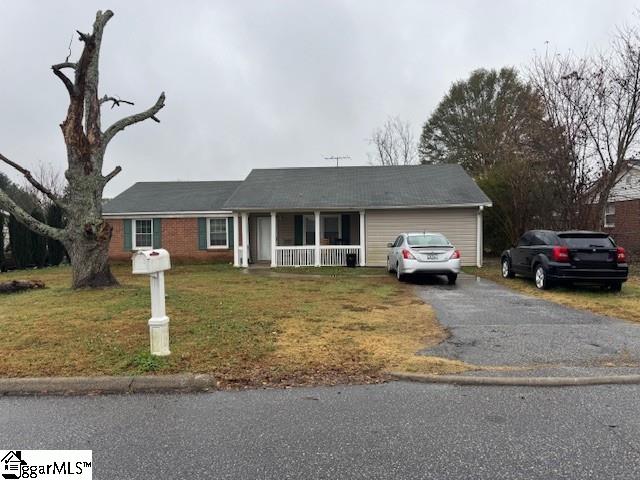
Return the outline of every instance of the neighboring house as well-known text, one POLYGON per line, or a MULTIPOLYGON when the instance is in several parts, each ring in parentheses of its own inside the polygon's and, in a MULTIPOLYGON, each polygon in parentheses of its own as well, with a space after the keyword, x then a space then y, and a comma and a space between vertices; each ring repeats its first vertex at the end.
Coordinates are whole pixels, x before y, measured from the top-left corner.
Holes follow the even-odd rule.
POLYGON ((640 255, 640 161, 636 160, 628 161, 628 167, 619 178, 617 183, 610 193, 604 216, 604 230, 614 238, 617 244, 623 247, 634 256, 640 255))
POLYGON ((482 262, 482 212, 492 203, 459 165, 416 165, 409 166, 323 167, 255 169, 241 182, 160 182, 138 183, 105 205, 104 215, 114 227, 110 253, 112 258, 129 259, 132 250, 163 246, 175 258, 204 259, 214 257, 232 260, 236 266, 247 266, 251 263, 263 263, 274 266, 346 265, 346 254, 355 254, 360 266, 385 266, 388 242, 393 242, 399 233, 410 231, 434 231, 443 233, 461 250, 463 264, 480 266, 482 262))

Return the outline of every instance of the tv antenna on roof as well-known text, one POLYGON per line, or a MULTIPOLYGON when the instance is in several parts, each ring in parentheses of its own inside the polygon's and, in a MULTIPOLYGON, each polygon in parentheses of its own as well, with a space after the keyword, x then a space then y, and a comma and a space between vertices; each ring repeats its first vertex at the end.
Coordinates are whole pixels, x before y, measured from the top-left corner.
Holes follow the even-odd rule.
POLYGON ((339 165, 339 161, 342 160, 347 159, 351 159, 351 157, 349 156, 331 156, 327 157, 324 157, 325 160, 335 160, 336 162, 336 167, 340 166, 339 165))

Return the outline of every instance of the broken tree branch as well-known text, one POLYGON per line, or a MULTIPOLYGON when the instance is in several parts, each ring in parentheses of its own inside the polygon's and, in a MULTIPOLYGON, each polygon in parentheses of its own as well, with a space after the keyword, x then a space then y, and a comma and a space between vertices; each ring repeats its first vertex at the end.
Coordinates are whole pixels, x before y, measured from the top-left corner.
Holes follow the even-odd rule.
POLYGON ((29 182, 32 185, 39 191, 45 195, 55 203, 62 207, 60 198, 57 195, 34 178, 30 171, 18 164, 12 161, 0 153, 0 160, 7 164, 11 166, 24 175, 24 176, 29 182))
POLYGON ((0 293, 14 293, 30 289, 38 289, 45 288, 45 283, 40 280, 15 280, 11 281, 5 282, 0 283, 0 293))
POLYGON ((75 69, 77 64, 70 62, 64 62, 59 64, 54 65, 51 67, 55 75, 62 81, 65 86, 71 97, 75 96, 76 92, 74 83, 61 71, 64 68, 70 68, 75 69))
POLYGON ((111 108, 113 109, 116 105, 117 106, 119 107, 121 103, 127 104, 132 106, 135 105, 134 102, 129 101, 122 99, 118 97, 113 97, 105 95, 100 99, 100 105, 107 102, 112 102, 111 108))
POLYGON ((103 146, 106 146, 117 133, 123 130, 127 127, 136 123, 138 123, 148 119, 151 119, 159 123, 159 119, 155 115, 165 106, 165 94, 162 92, 155 104, 150 108, 143 112, 126 117, 112 124, 103 134, 103 146))
POLYGON ((22 207, 19 206, 0 188, 0 208, 4 209, 14 216, 18 221, 37 234, 50 237, 57 240, 62 240, 64 236, 65 230, 53 227, 36 219, 25 211, 22 207))
POLYGON ((122 170, 121 166, 116 166, 113 171, 112 171, 108 174, 104 176, 103 177, 104 184, 108 183, 113 178, 122 171, 122 170))

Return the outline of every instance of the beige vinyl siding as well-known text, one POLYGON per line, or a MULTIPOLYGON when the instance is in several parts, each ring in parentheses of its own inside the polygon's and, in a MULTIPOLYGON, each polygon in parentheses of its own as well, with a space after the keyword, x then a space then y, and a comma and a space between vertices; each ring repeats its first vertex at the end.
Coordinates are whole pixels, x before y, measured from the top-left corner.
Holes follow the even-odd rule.
POLYGON ((365 215, 366 223, 366 265, 371 266, 385 266, 388 249, 387 244, 394 241, 399 234, 405 232, 417 232, 426 231, 443 233, 460 251, 463 265, 476 265, 477 239, 477 220, 478 208, 450 208, 446 209, 419 209, 367 210, 365 215))

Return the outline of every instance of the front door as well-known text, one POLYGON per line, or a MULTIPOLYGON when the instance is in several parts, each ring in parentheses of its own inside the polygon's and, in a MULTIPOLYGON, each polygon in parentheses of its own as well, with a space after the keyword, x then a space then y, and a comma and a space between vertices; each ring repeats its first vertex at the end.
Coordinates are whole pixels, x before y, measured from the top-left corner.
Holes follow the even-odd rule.
POLYGON ((257 257, 258 261, 271 261, 271 217, 257 217, 257 257))

